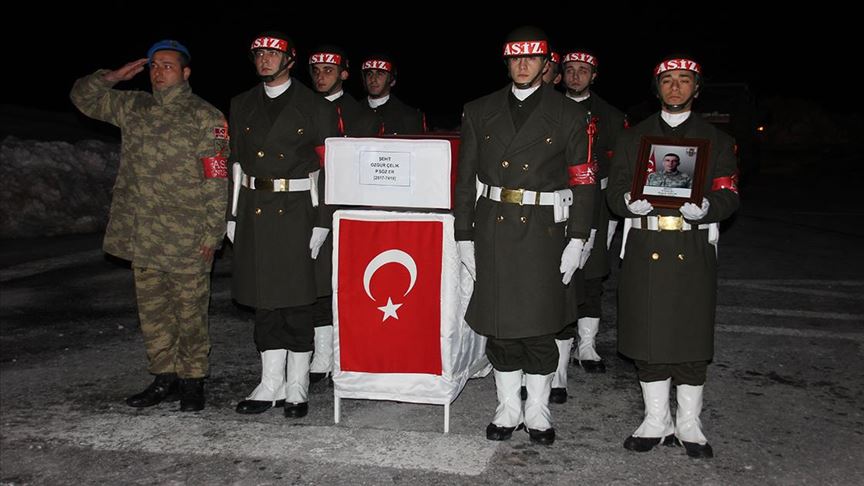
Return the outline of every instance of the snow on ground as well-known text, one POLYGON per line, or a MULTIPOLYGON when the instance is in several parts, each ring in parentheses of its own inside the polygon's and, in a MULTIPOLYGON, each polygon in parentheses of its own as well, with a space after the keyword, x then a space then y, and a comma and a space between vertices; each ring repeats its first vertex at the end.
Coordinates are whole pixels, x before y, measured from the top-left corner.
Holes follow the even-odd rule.
POLYGON ((0 143, 0 179, 3 189, 0 193, 0 238, 21 238, 99 232, 103 230, 107 221, 112 188, 119 164, 119 144, 94 140, 85 140, 77 142, 24 140, 8 135, 0 143))

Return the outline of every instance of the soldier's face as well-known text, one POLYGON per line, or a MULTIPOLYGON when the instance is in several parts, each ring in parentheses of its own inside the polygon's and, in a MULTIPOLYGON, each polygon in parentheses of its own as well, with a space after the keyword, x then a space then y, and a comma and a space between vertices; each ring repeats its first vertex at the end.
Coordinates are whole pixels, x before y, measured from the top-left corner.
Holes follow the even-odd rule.
POLYGON ((579 61, 566 62, 564 69, 564 82, 568 92, 576 94, 584 92, 590 85, 596 75, 593 71, 592 66, 587 63, 579 61))
POLYGON ((507 59, 509 74, 514 83, 519 84, 529 83, 536 78, 530 87, 538 86, 542 81, 539 75, 545 67, 546 63, 546 59, 541 56, 532 56, 528 57, 512 57, 507 59))
POLYGON ((390 73, 386 71, 377 69, 368 69, 363 72, 364 82, 368 95, 373 98, 379 98, 389 94, 394 83, 391 79, 390 73))
POLYGON ((542 77, 543 82, 547 84, 551 84, 556 85, 560 82, 562 78, 557 64, 550 62, 549 61, 542 77))
POLYGON ((314 87, 317 92, 327 95, 333 94, 341 89, 343 81, 348 78, 348 72, 340 69, 338 65, 329 63, 320 63, 311 65, 310 72, 314 87))
POLYGON ((668 155, 664 157, 663 162, 665 172, 671 173, 676 171, 680 163, 678 157, 672 155, 668 155))
POLYGON ((667 105, 684 105, 681 111, 685 111, 690 109, 694 97, 693 95, 697 87, 695 76, 693 72, 688 70, 673 70, 662 74, 658 82, 659 95, 662 101, 667 105))
MULTIPOLYGON (((275 49, 255 49, 253 52, 253 58, 258 76, 267 76, 272 75, 279 71, 285 59, 285 53, 275 49)), ((288 77, 287 69, 286 72, 281 73, 279 77, 288 77)), ((288 64, 288 69, 293 65, 293 61, 288 64)))
POLYGON ((179 52, 171 50, 163 50, 155 52, 149 67, 150 80, 154 91, 160 91, 170 88, 188 80, 191 71, 189 67, 181 67, 182 56, 179 52))

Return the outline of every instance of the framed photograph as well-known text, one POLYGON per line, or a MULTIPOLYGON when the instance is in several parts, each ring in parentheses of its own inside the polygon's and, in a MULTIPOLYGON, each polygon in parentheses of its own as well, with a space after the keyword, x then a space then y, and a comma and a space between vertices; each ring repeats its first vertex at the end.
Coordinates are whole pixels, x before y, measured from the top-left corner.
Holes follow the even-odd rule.
POLYGON ((631 192, 631 200, 646 199, 655 207, 678 208, 688 201, 701 206, 705 176, 710 147, 710 142, 706 139, 687 139, 664 137, 642 137, 631 192))

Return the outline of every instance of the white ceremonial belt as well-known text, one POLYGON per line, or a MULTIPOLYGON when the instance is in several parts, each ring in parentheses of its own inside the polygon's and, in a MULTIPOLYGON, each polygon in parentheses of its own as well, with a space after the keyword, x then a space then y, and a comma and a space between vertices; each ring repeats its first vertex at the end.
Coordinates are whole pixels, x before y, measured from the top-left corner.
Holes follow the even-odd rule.
POLYGON ((625 218, 620 258, 624 259, 629 231, 633 229, 657 231, 684 231, 696 229, 703 230, 708 230, 708 241, 715 249, 715 257, 718 247, 720 233, 719 228, 719 223, 714 223, 700 224, 696 226, 687 223, 682 216, 643 216, 635 218, 625 218))
POLYGON ((643 216, 636 218, 627 218, 631 223, 631 228, 636 229, 656 231, 686 231, 696 229, 704 230, 710 228, 710 224, 706 224, 692 225, 684 220, 683 216, 643 216))
POLYGON ((552 206, 556 204, 556 192, 542 192, 520 189, 510 189, 479 183, 482 187, 480 194, 485 197, 494 201, 500 202, 513 203, 523 205, 531 205, 552 206))
POLYGON ((242 186, 254 190, 258 190, 274 192, 293 192, 310 191, 311 187, 311 181, 309 177, 301 179, 281 179, 259 178, 243 174, 241 181, 242 186))

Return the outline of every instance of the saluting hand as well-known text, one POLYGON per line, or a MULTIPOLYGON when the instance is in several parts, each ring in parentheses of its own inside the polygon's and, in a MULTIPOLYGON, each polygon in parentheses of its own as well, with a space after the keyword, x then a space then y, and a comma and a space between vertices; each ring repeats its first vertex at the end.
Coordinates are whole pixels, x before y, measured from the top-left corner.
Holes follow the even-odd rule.
POLYGON ((144 68, 148 62, 148 58, 142 58, 135 61, 127 63, 127 64, 117 70, 111 71, 103 75, 103 79, 110 82, 128 81, 144 70, 144 68))

